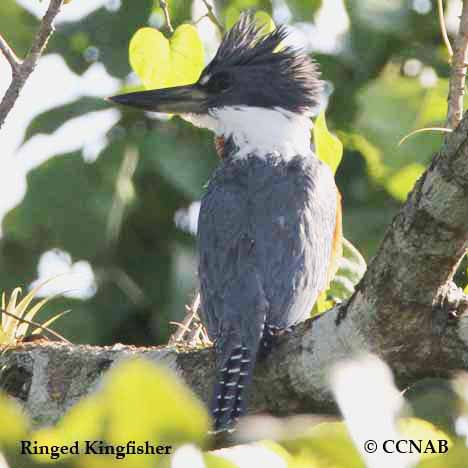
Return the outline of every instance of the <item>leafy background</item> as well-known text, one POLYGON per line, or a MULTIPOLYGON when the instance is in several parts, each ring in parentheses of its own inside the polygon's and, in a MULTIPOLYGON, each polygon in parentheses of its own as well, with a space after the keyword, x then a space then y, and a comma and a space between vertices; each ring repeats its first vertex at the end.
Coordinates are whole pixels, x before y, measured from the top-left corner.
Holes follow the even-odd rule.
MULTIPOLYGON (((0 289, 10 291, 17 285, 29 286, 37 277, 39 263, 44 254, 56 248, 71 266, 84 261, 93 271, 92 293, 57 297, 50 313, 72 308, 72 313, 56 324, 57 330, 74 342, 102 344, 114 343, 155 344, 166 342, 172 329, 169 321, 180 321, 196 289, 196 257, 194 237, 178 228, 174 221, 175 214, 200 198, 203 188, 217 162, 211 135, 178 119, 162 120, 135 111, 118 111, 100 98, 116 91, 110 88, 98 97, 84 93, 75 100, 23 119, 29 119, 22 143, 30 148, 41 134, 52 135, 83 116, 109 119, 106 108, 118 112, 115 124, 103 136, 102 149, 90 160, 84 144, 72 153, 54 154, 42 163, 30 165, 25 197, 2 217, 0 247, 0 289)), ((345 236, 369 259, 374 253, 386 227, 416 179, 442 141, 442 134, 428 133, 416 135, 399 147, 398 140, 416 128, 442 125, 446 111, 448 60, 440 35, 434 1, 409 1, 377 2, 370 0, 328 1, 293 0, 277 2, 265 0, 228 0, 215 3, 222 22, 231 23, 243 8, 260 8, 270 13, 277 22, 288 22, 296 31, 296 38, 319 62, 331 92, 327 114, 328 127, 343 140, 345 153, 336 178, 343 196, 345 236), (336 8, 346 17, 342 33, 332 28, 336 8)), ((80 77, 97 65, 103 65, 107 74, 119 81, 122 90, 140 85, 129 65, 128 46, 134 32, 144 26, 163 26, 162 12, 154 0, 118 0, 106 2, 79 20, 61 22, 47 49, 47 54, 59 54, 73 73, 80 77)), ((5 0, 0 3, 0 29, 20 54, 26 50, 37 22, 28 10, 37 2, 5 0)), ((200 3, 186 0, 169 2, 174 26, 199 18, 200 3)), ((203 36, 208 59, 220 39, 214 30, 203 36)), ((70 131, 71 138, 86 142, 86 136, 70 131)), ((71 279, 63 289, 77 288, 71 279)), ((37 89, 36 93, 54 93, 49 89, 37 89)), ((64 16, 76 2, 64 7, 64 16)), ((207 30, 205 18, 198 26, 207 30)))
MULTIPOLYGON (((61 91, 44 85, 25 91, 31 101, 17 103, 22 112, 11 116, 25 127, 16 155, 40 153, 44 135, 55 136, 69 128, 67 135, 76 148, 70 152, 49 151, 47 158, 24 163, 28 170, 24 197, 3 215, 0 242, 0 289, 11 292, 18 284, 27 287, 50 273, 58 262, 73 274, 58 292, 63 293, 44 307, 50 316, 65 308, 73 311, 53 326, 73 342, 101 344, 120 342, 136 344, 165 344, 171 331, 170 321, 180 321, 196 288, 196 255, 193 235, 177 226, 190 224, 190 214, 203 192, 203 187, 217 163, 211 135, 176 118, 168 119, 129 110, 120 112, 101 98, 107 95, 141 86, 129 66, 128 47, 133 34, 143 26, 164 27, 159 3, 152 0, 117 0, 103 1, 73 0, 66 9, 41 64, 54 57, 64 61, 68 79, 82 80, 99 66, 106 86, 84 89, 72 101, 50 104, 40 113, 29 112, 44 94, 52 98, 61 91), (83 117, 94 123, 107 122, 97 150, 91 152, 80 122, 83 117), (78 3, 87 6, 87 15, 68 14, 78 3), (85 277, 86 287, 71 277, 85 277)), ((215 8, 222 22, 230 26, 243 8, 258 8, 269 13, 277 23, 286 22, 295 30, 295 37, 320 64, 330 92, 327 111, 327 126, 344 142, 344 155, 335 177, 343 195, 345 236, 369 259, 373 256, 385 229, 416 180, 442 142, 442 134, 428 133, 416 135, 399 147, 398 140, 417 128, 444 125, 446 110, 448 59, 440 37, 435 0, 395 0, 389 3, 372 0, 280 0, 218 0, 215 8), (337 31, 337 17, 344 18, 337 31)), ((30 423, 13 403, 0 394, 0 429, 0 445, 11 466, 33 466, 48 459, 18 457, 17 442, 20 438, 34 438, 48 444, 100 437, 114 443, 137 436, 143 439, 195 444, 182 465, 173 457, 170 467, 191 466, 202 456, 205 467, 231 467, 233 463, 198 449, 207 447, 208 416, 197 400, 166 371, 149 368, 147 363, 137 362, 112 371, 99 392, 75 406, 56 427, 31 433, 30 423)), ((450 457, 423 458, 420 466, 466 466, 466 442, 456 436, 456 423, 467 426, 467 378, 454 383, 439 379, 424 379, 405 391, 406 410, 393 414, 368 411, 374 396, 380 409, 392 408, 392 398, 402 398, 389 378, 372 381, 383 365, 360 361, 351 380, 332 387, 348 426, 341 422, 323 422, 291 438, 284 429, 277 442, 264 442, 261 446, 291 466, 363 466, 359 428, 350 424, 349 409, 369 434, 386 421, 402 417, 407 438, 451 440, 450 457), (354 393, 351 409, 340 402, 340 387, 354 393)), ((34 14, 39 4, 35 0, 1 0, 0 5, 0 30, 21 55, 28 49, 37 21, 34 14)), ((140 457, 125 461, 81 458, 62 462, 60 466, 170 466, 168 461, 140 457)), ((174 26, 200 18, 202 2, 193 0, 168 1, 174 26)), ((203 21, 198 23, 208 59, 212 54, 220 37, 203 21)), ((449 30, 462 4, 457 0, 447 1, 449 30)), ((0 174, 2 200, 9 196, 6 171, 0 174)), ((457 277, 460 284, 467 284, 464 264, 457 277)), ((269 420, 267 425, 283 424, 269 420)))

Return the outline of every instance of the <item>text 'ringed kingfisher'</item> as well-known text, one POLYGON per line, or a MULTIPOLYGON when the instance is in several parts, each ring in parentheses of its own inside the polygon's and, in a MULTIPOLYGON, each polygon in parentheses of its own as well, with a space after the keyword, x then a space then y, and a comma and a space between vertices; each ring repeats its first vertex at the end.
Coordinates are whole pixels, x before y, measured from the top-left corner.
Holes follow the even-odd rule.
POLYGON ((230 427, 246 410, 246 389, 250 384, 256 360, 268 352, 275 334, 309 317, 318 295, 325 290, 336 269, 341 249, 341 216, 340 199, 331 170, 315 156, 311 149, 311 109, 317 105, 321 87, 316 66, 305 53, 282 45, 288 31, 283 25, 263 37, 251 14, 243 14, 238 22, 225 36, 213 60, 206 66, 197 82, 192 85, 124 94, 110 98, 115 102, 151 111, 179 114, 197 126, 208 128, 215 133, 220 162, 211 179, 201 202, 198 226, 199 274, 201 290, 201 318, 215 347, 217 376, 211 407, 216 430, 230 427))

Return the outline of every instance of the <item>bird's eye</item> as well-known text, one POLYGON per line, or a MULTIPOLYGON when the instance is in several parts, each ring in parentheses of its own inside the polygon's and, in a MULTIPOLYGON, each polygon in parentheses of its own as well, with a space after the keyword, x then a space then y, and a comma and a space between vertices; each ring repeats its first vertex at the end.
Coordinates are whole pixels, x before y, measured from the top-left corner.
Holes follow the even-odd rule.
POLYGON ((207 89, 211 92, 217 93, 227 91, 231 87, 232 83, 232 77, 226 72, 220 72, 215 74, 211 77, 206 85, 207 89))

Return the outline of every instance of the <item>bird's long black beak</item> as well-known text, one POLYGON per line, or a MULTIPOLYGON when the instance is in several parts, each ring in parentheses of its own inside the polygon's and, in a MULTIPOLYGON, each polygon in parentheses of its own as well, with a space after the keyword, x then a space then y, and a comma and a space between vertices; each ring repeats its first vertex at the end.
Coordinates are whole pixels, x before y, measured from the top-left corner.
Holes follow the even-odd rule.
POLYGON ((162 89, 136 92, 109 97, 108 99, 116 103, 149 111, 177 114, 192 113, 203 113, 207 112, 208 106, 208 97, 206 93, 195 84, 180 86, 162 89))

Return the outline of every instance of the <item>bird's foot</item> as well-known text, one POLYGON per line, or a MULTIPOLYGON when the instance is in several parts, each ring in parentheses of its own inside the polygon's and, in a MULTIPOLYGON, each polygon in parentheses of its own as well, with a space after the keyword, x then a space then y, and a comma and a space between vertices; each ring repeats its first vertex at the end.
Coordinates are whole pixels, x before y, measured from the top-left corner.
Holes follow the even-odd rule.
POLYGON ((292 326, 283 328, 273 325, 266 325, 263 332, 263 336, 261 342, 261 347, 259 353, 260 359, 264 358, 268 355, 279 338, 289 333, 293 330, 292 326))

